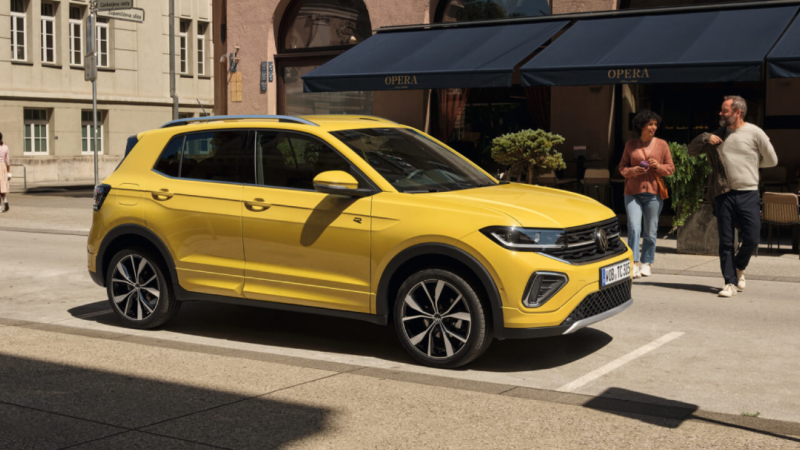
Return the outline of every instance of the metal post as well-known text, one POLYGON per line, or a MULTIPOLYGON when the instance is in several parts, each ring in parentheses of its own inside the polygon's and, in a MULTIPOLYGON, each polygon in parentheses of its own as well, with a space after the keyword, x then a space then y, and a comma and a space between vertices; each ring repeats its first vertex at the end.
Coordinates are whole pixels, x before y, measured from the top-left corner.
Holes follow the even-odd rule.
MULTIPOLYGON (((94 178, 94 183, 96 187, 99 183, 98 158, 98 152, 99 148, 97 138, 98 131, 97 120, 97 97, 96 80, 92 80, 93 113, 93 118, 92 141, 93 146, 94 178)), ((97 2, 93 0, 91 13, 93 16, 92 24, 96 24, 97 2)), ((97 50, 93 58, 98 59, 97 50)))
POLYGON ((169 53, 170 75, 170 95, 173 101, 172 112, 172 116, 173 120, 178 119, 178 98, 176 92, 176 82, 175 59, 175 13, 174 9, 175 5, 175 0, 169 0, 169 53))

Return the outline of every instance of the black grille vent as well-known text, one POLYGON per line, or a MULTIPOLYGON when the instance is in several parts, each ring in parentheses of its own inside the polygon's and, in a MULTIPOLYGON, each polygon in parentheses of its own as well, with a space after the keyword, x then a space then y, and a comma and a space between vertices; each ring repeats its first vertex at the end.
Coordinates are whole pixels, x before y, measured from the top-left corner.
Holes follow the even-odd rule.
POLYGON ((545 253, 573 264, 586 264, 618 256, 626 251, 626 246, 619 236, 620 232, 619 221, 615 218, 606 221, 589 225, 568 229, 565 232, 567 247, 562 249, 555 249, 549 250, 545 253), (605 252, 601 252, 598 248, 595 242, 595 230, 599 228, 603 229, 609 238, 609 244, 608 248, 605 252))
POLYGON ((627 302, 631 297, 631 280, 628 279, 615 285, 589 295, 580 304, 570 315, 563 324, 565 325, 594 316, 615 308, 627 302))

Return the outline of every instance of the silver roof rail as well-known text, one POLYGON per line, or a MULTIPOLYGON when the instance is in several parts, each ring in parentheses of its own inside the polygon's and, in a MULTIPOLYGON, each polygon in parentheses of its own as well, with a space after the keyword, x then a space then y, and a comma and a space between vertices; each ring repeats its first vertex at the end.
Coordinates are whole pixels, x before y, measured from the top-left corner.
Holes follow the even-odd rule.
POLYGON ((180 119, 171 121, 164 124, 159 128, 165 128, 183 125, 190 123, 204 122, 237 119, 276 119, 283 122, 289 122, 314 126, 320 126, 312 121, 297 117, 284 115, 222 115, 220 116, 208 116, 193 118, 180 119))

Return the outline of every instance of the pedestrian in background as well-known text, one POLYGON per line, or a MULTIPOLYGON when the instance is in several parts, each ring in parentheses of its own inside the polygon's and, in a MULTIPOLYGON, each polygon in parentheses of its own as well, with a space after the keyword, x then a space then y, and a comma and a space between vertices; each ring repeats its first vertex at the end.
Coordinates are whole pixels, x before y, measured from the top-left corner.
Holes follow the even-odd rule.
POLYGON ((708 194, 713 198, 714 210, 718 222, 720 263, 725 285, 718 295, 722 297, 731 297, 746 287, 745 271, 750 259, 760 242, 760 197, 758 192, 759 178, 758 168, 776 167, 778 161, 775 151, 766 133, 755 125, 745 122, 747 107, 746 101, 741 96, 726 96, 719 113, 721 128, 713 133, 703 133, 694 139, 687 150, 692 157, 706 152, 712 168, 712 175, 709 181, 708 194), (734 256, 734 234, 737 223, 741 230, 742 246, 734 256))
POLYGON ((5 212, 9 210, 9 206, 7 197, 9 192, 10 157, 8 148, 5 144, 4 146, 2 133, 0 133, 0 197, 2 201, 0 205, 0 212, 5 212))
POLYGON ((663 207, 663 200, 667 198, 666 188, 661 179, 674 173, 674 165, 667 141, 654 137, 662 119, 654 111, 642 110, 633 118, 633 126, 640 136, 627 142, 619 167, 619 171, 625 179, 624 195, 628 228, 628 245, 632 249, 634 257, 633 277, 651 276, 651 267, 654 262, 657 239, 657 232, 659 217, 663 207), (639 247, 640 237, 643 238, 641 257, 639 247))

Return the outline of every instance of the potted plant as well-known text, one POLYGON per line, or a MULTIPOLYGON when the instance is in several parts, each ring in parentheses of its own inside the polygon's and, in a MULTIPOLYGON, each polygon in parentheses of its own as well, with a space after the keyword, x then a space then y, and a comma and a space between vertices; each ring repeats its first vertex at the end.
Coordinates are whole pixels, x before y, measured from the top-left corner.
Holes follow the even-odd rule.
POLYGON ((500 164, 508 166, 509 178, 514 175, 520 183, 525 175, 527 183, 532 184, 537 176, 556 170, 565 169, 566 165, 560 152, 556 151, 556 146, 561 144, 565 141, 562 136, 541 130, 526 129, 515 133, 505 134, 496 138, 492 142, 491 154, 493 159, 500 164))
POLYGON ((701 254, 716 254, 718 250, 718 234, 716 221, 714 217, 711 204, 704 202, 704 198, 708 179, 712 171, 705 153, 696 157, 689 156, 687 145, 671 142, 669 146, 675 168, 674 173, 665 179, 669 189, 673 209, 675 213, 671 234, 677 231, 678 253, 701 254))

